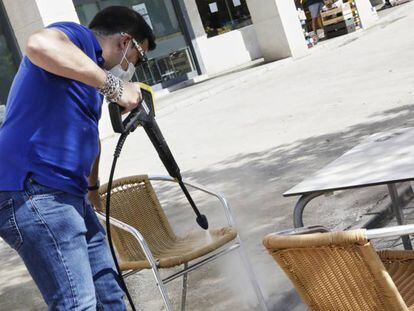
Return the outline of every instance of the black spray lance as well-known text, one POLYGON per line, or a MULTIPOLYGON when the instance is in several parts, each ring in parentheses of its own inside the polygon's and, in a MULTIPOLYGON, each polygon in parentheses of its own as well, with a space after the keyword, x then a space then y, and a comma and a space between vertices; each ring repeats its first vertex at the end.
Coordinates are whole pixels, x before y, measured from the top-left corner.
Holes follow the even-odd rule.
POLYGON ((127 118, 123 121, 121 116, 122 108, 115 103, 109 103, 109 109, 112 125, 115 132, 126 136, 133 131, 141 124, 152 143, 170 176, 174 178, 179 184, 195 213, 197 217, 196 220, 200 227, 207 231, 209 226, 206 216, 201 214, 182 180, 180 169, 175 160, 170 150, 154 117, 154 113, 147 104, 147 102, 152 101, 152 94, 144 88, 142 86, 141 90, 144 98, 140 105, 129 114, 127 118))

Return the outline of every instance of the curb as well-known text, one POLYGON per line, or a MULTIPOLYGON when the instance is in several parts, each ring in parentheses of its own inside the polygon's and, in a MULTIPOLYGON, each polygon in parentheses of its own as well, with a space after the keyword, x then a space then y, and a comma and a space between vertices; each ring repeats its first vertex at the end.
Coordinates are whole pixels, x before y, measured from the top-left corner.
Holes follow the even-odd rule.
MULTIPOLYGON (((370 229, 379 228, 385 226, 389 221, 395 217, 393 211, 392 203, 390 201, 385 207, 379 208, 376 211, 375 209, 371 211, 365 215, 373 214, 375 215, 371 217, 366 221, 363 220, 358 222, 351 227, 356 228, 356 227, 361 228, 370 229)), ((403 208, 413 199, 414 195, 413 191, 411 186, 407 186, 400 192, 399 196, 399 200, 403 207, 403 208)), ((389 197, 389 195, 386 196, 389 197)))

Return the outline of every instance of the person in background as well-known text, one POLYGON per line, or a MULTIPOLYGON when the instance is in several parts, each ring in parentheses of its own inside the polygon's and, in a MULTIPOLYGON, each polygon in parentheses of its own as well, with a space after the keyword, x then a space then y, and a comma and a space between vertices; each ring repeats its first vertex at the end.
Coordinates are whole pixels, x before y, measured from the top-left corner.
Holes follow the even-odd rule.
POLYGON ((318 39, 317 33, 318 19, 324 5, 324 1, 322 0, 307 0, 308 9, 309 9, 311 15, 312 21, 312 31, 314 32, 313 39, 314 43, 317 43, 318 39))

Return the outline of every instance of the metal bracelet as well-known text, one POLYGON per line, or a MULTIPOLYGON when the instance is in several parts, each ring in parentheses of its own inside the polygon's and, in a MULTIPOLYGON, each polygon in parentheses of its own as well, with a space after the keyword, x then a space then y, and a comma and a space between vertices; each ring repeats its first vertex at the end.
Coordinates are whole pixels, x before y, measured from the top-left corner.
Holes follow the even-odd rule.
POLYGON ((123 94, 123 81, 112 74, 108 72, 106 80, 103 86, 98 88, 98 92, 104 96, 105 96, 108 101, 111 102, 118 102, 121 98, 123 94))

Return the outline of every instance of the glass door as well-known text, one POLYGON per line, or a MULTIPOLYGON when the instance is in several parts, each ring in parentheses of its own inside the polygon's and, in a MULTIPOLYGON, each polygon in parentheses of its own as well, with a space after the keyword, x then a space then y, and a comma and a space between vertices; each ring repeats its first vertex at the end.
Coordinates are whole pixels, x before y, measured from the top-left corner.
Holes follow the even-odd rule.
POLYGON ((136 72, 136 78, 140 81, 159 88, 166 87, 180 81, 186 80, 190 77, 197 75, 197 71, 194 62, 190 49, 185 39, 183 31, 177 17, 173 4, 171 0, 98 0, 94 1, 88 0, 73 0, 81 23, 87 25, 98 11, 106 7, 113 5, 119 5, 131 7, 142 15, 154 31, 156 38, 157 48, 148 54, 149 61, 138 68, 136 72))
POLYGON ((197 7, 206 33, 209 38, 237 29, 247 26, 252 24, 250 13, 247 5, 246 0, 196 0, 197 7))
MULTIPOLYGON (((17 70, 20 59, 20 54, 17 48, 17 44, 16 44, 12 35, 10 27, 1 2, 0 3, 0 82, 0 106, 6 104, 8 94, 15 74, 17 70)), ((0 120, 3 118, 0 114, 0 120)), ((0 108, 0 112, 4 109, 0 108)))

